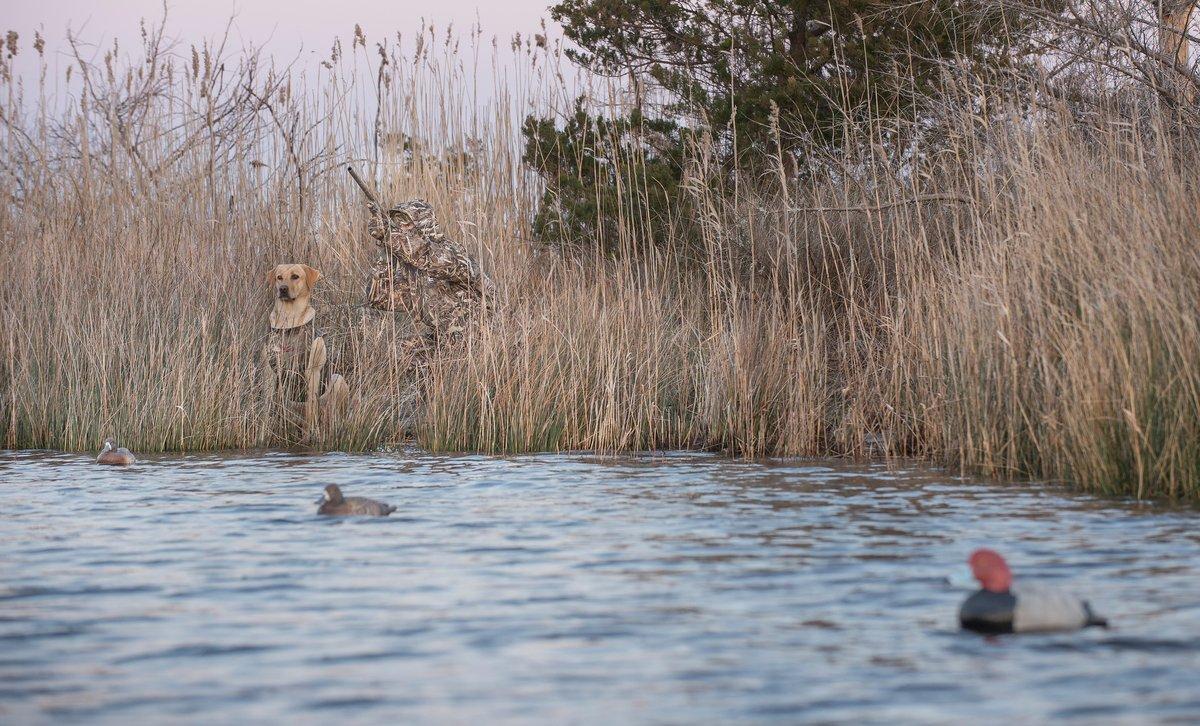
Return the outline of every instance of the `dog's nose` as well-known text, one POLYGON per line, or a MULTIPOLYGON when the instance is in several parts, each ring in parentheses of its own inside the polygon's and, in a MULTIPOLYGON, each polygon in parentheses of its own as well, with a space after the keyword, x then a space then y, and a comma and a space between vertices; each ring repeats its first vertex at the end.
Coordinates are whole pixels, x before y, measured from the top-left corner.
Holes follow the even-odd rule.
POLYGON ((278 297, 282 299, 287 299, 289 296, 288 288, 285 286, 278 286, 278 297))

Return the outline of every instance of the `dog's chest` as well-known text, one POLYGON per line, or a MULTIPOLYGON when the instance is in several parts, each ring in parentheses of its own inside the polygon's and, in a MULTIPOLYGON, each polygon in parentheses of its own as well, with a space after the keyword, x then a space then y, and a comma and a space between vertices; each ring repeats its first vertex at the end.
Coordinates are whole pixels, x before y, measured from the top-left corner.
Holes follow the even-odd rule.
POLYGON ((309 349, 315 336, 314 329, 310 323, 296 328, 281 330, 272 330, 268 337, 266 351, 269 359, 275 362, 286 359, 303 357, 309 349))
POLYGON ((268 335, 263 351, 267 363, 277 377, 288 388, 298 387, 303 379, 309 353, 313 341, 318 334, 313 324, 309 323, 295 328, 285 329, 272 329, 268 335))

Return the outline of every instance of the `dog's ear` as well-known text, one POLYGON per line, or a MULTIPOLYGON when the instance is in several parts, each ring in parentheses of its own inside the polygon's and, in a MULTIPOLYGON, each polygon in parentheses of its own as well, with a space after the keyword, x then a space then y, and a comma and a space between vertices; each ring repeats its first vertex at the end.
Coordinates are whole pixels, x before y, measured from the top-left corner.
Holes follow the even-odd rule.
POLYGON ((302 265, 305 272, 306 280, 308 288, 311 290, 317 281, 322 278, 322 274, 319 270, 307 265, 302 265))

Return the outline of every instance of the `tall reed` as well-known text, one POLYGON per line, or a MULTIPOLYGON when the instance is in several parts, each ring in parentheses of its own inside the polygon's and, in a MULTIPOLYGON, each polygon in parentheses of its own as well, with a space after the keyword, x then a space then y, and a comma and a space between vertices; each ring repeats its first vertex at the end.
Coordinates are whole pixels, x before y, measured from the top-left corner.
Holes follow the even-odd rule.
MULTIPOLYGON (((279 70, 257 55, 222 59, 213 44, 179 56, 163 52, 150 32, 143 61, 124 66, 117 58, 73 67, 74 101, 20 85, 7 66, 0 139, 8 192, 0 210, 0 320, 0 439, 6 446, 90 449, 110 433, 141 450, 291 445, 296 435, 259 405, 252 369, 270 305, 263 275, 277 261, 304 261, 325 272, 316 303, 354 361, 352 415, 313 446, 368 449, 411 435, 430 449, 498 451, 705 448, 744 456, 885 454, 921 457, 1002 477, 1052 479, 1098 492, 1193 499, 1200 495, 1199 195, 1191 175, 1198 153, 1164 114, 1111 111, 1084 123, 1061 114, 1022 111, 1021 98, 988 83, 949 87, 935 136, 924 119, 878 119, 855 131, 843 154, 801 181, 776 160, 776 173, 715 186, 703 138, 692 154, 690 193, 700 240, 673 234, 650 240, 635 204, 620 221, 623 256, 553 249, 530 242, 528 224, 543 189, 520 161, 519 122, 526 113, 566 113, 577 91, 598 107, 621 100, 620 90, 568 75, 555 49, 514 42, 491 69, 494 87, 480 99, 471 81, 489 70, 467 67, 459 40, 424 31, 414 39, 353 37, 314 78, 279 70), (362 230, 361 206, 339 172, 349 160, 369 170, 388 199, 422 195, 435 205, 449 232, 480 257, 498 283, 497 311, 417 378, 404 371, 393 343, 405 326, 364 327, 358 302, 373 250, 362 230), (908 123, 927 153, 898 156, 874 142, 895 123, 908 123)), ((617 153, 614 163, 631 165, 635 179, 639 158, 617 153)), ((477 31, 465 43, 487 46, 477 31)))

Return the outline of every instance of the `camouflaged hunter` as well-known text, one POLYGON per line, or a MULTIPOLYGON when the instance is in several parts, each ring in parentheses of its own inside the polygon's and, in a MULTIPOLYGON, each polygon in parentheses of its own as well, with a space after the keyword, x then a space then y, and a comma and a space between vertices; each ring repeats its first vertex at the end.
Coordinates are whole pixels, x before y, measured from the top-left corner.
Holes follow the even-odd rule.
POLYGON ((483 310, 492 291, 492 284, 461 246, 447 239, 437 223, 432 207, 424 200, 416 199, 391 207, 385 216, 374 202, 367 204, 369 213, 368 232, 380 245, 380 253, 373 267, 367 293, 369 307, 387 311, 401 310, 410 313, 417 334, 404 345, 421 362, 436 349, 461 342, 470 319, 483 310))

